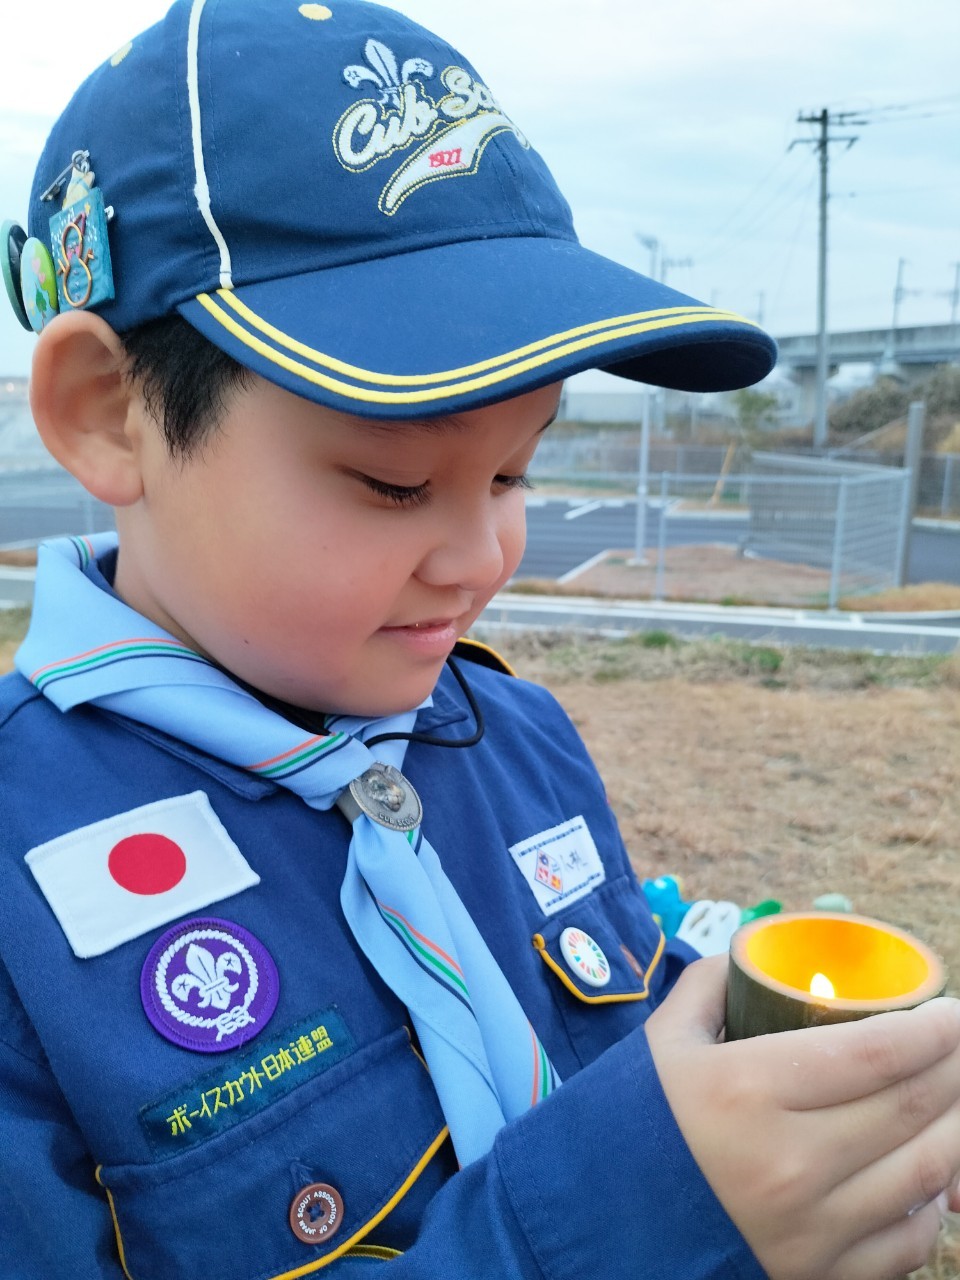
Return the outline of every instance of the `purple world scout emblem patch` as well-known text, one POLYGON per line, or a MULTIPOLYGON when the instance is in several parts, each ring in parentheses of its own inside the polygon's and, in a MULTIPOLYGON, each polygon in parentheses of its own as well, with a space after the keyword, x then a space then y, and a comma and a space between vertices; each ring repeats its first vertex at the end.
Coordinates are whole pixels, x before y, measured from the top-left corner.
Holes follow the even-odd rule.
POLYGON ((247 930, 235 923, 207 916, 182 922, 163 933, 148 953, 141 972, 141 999, 148 1019, 161 1036, 183 1048, 204 1053, 226 1052, 246 1043, 264 1029, 276 1008, 279 994, 279 977, 276 965, 262 943, 247 930))

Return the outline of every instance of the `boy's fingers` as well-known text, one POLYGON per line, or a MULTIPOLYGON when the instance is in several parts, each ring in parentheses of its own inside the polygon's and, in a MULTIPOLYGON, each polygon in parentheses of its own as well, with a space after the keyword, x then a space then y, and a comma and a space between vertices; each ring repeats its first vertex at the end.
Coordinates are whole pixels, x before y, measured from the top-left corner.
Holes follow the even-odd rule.
POLYGON ((888 1225, 916 1213, 919 1207, 938 1202, 938 1213, 947 1207, 949 1188, 954 1185, 960 1165, 960 1109, 954 1108, 910 1140, 871 1161, 831 1193, 831 1213, 841 1217, 849 1217, 861 1224, 864 1236, 883 1230, 888 1225))
POLYGON ((725 995, 729 959, 724 955, 711 957, 695 961, 684 970, 666 1002, 655 1011, 647 1025, 649 1034, 650 1024, 655 1019, 658 1033, 669 1038, 680 1037, 686 1040, 692 1039, 705 1044, 715 1044, 722 1031, 725 1014, 725 995))
POLYGON ((960 1048, 927 1069, 871 1095, 817 1113, 806 1111, 806 1119, 818 1129, 845 1135, 843 1146, 835 1161, 834 1172, 838 1180, 855 1176, 859 1170, 875 1165, 879 1169, 894 1156, 911 1153, 918 1139, 926 1145, 916 1185, 908 1193, 907 1209, 950 1187, 960 1167, 960 1048))
MULTIPOLYGON (((862 1020, 784 1033, 781 1038, 791 1068, 782 1077, 782 1104, 792 1110, 810 1110, 839 1105, 874 1094, 914 1076, 960 1049, 960 1000, 943 997, 930 1001, 916 1009, 876 1015, 862 1020)), ((960 1096, 960 1074, 956 1093, 960 1096)))
POLYGON ((850 1280, 899 1280, 925 1264, 935 1248, 940 1226, 940 1212, 937 1203, 932 1203, 901 1219, 892 1225, 864 1237, 846 1251, 830 1270, 830 1276, 850 1280))

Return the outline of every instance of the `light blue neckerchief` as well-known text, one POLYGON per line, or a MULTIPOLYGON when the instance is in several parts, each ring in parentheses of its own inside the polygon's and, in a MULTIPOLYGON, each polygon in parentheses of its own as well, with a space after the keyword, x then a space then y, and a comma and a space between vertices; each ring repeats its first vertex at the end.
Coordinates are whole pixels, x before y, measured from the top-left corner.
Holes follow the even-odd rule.
POLYGON ((290 789, 315 810, 345 806, 353 827, 340 903, 357 941, 386 983, 410 1011, 461 1165, 488 1152, 501 1125, 524 1112, 559 1083, 544 1049, 416 820, 410 831, 394 830, 367 815, 379 808, 389 822, 408 784, 371 765, 402 766, 407 742, 394 740, 366 748, 364 738, 412 730, 418 709, 383 720, 333 717, 328 734, 310 736, 265 706, 205 658, 140 615, 95 582, 95 561, 118 545, 114 534, 45 543, 40 550, 32 622, 16 658, 17 669, 63 712, 87 702, 161 730, 216 757, 290 789))

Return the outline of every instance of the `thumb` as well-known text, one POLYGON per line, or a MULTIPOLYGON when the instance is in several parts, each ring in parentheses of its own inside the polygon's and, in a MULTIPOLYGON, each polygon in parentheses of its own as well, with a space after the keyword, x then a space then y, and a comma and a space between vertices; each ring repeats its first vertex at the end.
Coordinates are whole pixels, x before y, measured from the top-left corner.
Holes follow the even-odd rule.
POLYGON ((687 1040, 692 1037, 702 1043, 717 1043, 724 1027, 728 960, 727 955, 718 955, 692 962, 684 971, 666 1000, 653 1014, 650 1020, 658 1019, 660 1034, 687 1040))

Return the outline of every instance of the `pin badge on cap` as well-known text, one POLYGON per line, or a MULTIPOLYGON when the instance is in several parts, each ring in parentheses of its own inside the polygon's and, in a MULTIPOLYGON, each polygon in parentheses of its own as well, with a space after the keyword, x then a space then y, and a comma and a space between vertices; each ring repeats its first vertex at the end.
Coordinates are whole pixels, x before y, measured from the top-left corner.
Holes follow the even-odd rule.
POLYGON ((23 303, 20 282, 22 252, 27 239, 26 233, 21 226, 11 220, 6 220, 0 230, 0 266, 2 270, 4 285, 8 298, 16 316, 22 326, 27 329, 32 328, 23 303))
POLYGON ((66 183, 66 188, 61 211, 50 218, 50 242, 56 265, 57 289, 60 309, 83 309, 114 298, 114 286, 107 230, 107 223, 113 211, 104 205, 102 192, 95 187, 95 174, 90 165, 89 151, 74 151, 70 164, 41 196, 42 200, 54 200, 66 183))
POLYGON ((95 187, 95 177, 87 150, 74 151, 70 163, 40 196, 43 201, 53 201, 66 186, 61 210, 50 218, 49 245, 37 237, 28 237, 21 226, 11 221, 4 223, 0 237, 0 263, 7 295, 20 324, 39 333, 60 310, 88 308, 115 296, 107 227, 114 210, 104 204, 102 192, 95 187))

